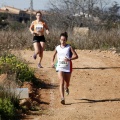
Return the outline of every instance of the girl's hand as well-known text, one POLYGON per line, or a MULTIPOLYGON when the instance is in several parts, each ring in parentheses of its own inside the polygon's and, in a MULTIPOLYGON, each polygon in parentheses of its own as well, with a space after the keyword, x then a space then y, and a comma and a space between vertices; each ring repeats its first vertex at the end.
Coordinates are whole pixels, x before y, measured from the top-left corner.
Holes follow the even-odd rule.
POLYGON ((36 34, 33 30, 31 33, 32 35, 36 35, 36 34))
POLYGON ((47 35, 50 34, 49 30, 46 30, 46 33, 47 35))
POLYGON ((34 34, 34 31, 31 31, 31 34, 34 34))
POLYGON ((55 66, 53 62, 51 64, 52 69, 53 68, 55 67, 55 66))
POLYGON ((65 58, 64 60, 66 61, 70 61, 70 59, 66 57, 65 58))

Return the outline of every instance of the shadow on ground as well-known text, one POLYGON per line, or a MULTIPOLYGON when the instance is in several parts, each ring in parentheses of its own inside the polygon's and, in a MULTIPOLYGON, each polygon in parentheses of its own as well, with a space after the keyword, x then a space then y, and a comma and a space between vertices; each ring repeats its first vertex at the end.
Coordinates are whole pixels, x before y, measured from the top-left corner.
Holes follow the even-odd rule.
POLYGON ((36 88, 50 89, 55 89, 55 88, 59 86, 54 84, 53 84, 45 82, 43 82, 48 80, 41 79, 43 80, 36 78, 35 78, 32 82, 36 88))
POLYGON ((100 70, 109 69, 120 69, 120 67, 85 67, 81 68, 72 68, 75 69, 102 69, 100 70))
POLYGON ((120 101, 120 98, 111 99, 107 99, 97 100, 87 99, 81 98, 83 99, 74 99, 77 100, 81 100, 79 101, 81 102, 76 102, 72 103, 67 103, 64 105, 69 105, 83 103, 94 103, 107 102, 113 102, 120 101), (83 102, 82 103, 81 101, 85 101, 83 102))
MULTIPOLYGON (((120 101, 120 98, 115 98, 115 99, 102 99, 102 100, 92 100, 92 99, 84 99, 83 97, 82 99, 75 99, 75 100, 82 100, 82 101, 85 101, 84 103, 97 103, 97 102, 115 102, 115 101, 120 101)), ((83 102, 82 103, 83 103, 83 102)))

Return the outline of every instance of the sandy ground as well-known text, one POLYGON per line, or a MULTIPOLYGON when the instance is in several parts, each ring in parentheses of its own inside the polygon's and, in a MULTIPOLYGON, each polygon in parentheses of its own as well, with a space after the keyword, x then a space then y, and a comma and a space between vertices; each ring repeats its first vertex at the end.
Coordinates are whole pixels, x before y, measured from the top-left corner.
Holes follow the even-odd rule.
POLYGON ((45 51, 44 53, 43 64, 42 64, 44 68, 39 69, 37 66, 39 59, 38 57, 37 60, 32 59, 33 51, 27 50, 23 50, 21 51, 17 51, 25 60, 29 62, 31 67, 36 68, 36 72, 42 80, 47 80, 51 86, 49 89, 40 89, 41 98, 40 99, 45 102, 42 102, 44 103, 39 105, 44 108, 44 112, 42 114, 34 115, 29 115, 27 119, 28 120, 119 120, 120 118, 120 56, 113 51, 102 51, 76 50, 79 56, 78 60, 73 61, 73 71, 72 75, 69 90, 70 88, 70 95, 65 97, 66 105, 60 105, 59 84, 57 74, 54 68, 51 68, 51 58, 53 54, 53 51, 45 51))

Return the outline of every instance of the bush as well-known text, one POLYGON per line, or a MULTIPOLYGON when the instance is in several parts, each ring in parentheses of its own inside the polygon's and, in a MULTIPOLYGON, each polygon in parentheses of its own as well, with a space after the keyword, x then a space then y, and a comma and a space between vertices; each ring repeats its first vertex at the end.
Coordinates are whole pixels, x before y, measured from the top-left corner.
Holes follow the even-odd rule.
POLYGON ((2 99, 0 97, 0 114, 2 119, 5 120, 11 120, 15 117, 16 113, 15 115, 15 109, 13 104, 10 99, 6 98, 2 99))
POLYGON ((16 79, 22 81, 22 82, 26 81, 30 81, 34 79, 35 78, 34 75, 34 70, 28 67, 28 65, 22 62, 15 56, 11 54, 5 54, 4 56, 0 57, 0 73, 6 73, 10 74, 15 73, 16 75, 16 79))
POLYGON ((18 30, 16 31, 21 30, 22 30, 26 28, 26 24, 23 24, 19 22, 15 21, 13 23, 12 21, 9 25, 9 28, 12 30, 18 30))

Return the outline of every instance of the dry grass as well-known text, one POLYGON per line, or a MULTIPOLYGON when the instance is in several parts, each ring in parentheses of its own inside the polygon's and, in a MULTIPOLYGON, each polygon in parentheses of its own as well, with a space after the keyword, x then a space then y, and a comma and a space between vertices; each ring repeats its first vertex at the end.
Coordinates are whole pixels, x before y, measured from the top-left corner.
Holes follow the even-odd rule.
POLYGON ((18 31, 14 31, 10 30, 6 31, 0 31, 0 36, 1 36, 0 41, 1 45, 0 43, 0 50, 5 51, 5 50, 14 49, 22 49, 27 47, 31 45, 32 42, 31 35, 28 31, 27 28, 26 30, 22 31, 24 30, 18 31))
MULTIPOLYGON (((77 35, 73 35, 73 32, 69 30, 68 33, 68 43, 74 44, 74 46, 78 49, 107 49, 113 47, 114 47, 118 48, 120 45, 120 29, 115 29, 108 31, 102 30, 96 31, 90 30, 90 32, 88 36, 86 35, 83 36, 79 34, 77 35)), ((0 37, 1 35, 0 42, 0 51, 8 51, 12 49, 29 49, 27 48, 33 49, 32 42, 32 36, 27 28, 23 30, 19 31, 14 31, 8 30, 10 31, 0 31, 0 37)), ((52 28, 50 31, 50 35, 47 36, 45 33, 46 41, 46 46, 45 50, 54 50, 55 48, 59 43, 59 37, 61 32, 65 32, 64 30, 60 30, 56 28, 52 28)))
POLYGON ((90 31, 88 36, 84 36, 80 35, 72 36, 73 40, 74 45, 75 43, 76 48, 81 49, 92 49, 90 50, 95 49, 108 49, 112 47, 119 48, 120 44, 120 29, 114 29, 109 31, 103 30, 96 31, 90 30, 90 31))
MULTIPOLYGON (((118 48, 120 45, 120 30, 118 29, 114 29, 109 31, 101 30, 97 32, 98 31, 93 31, 91 32, 89 40, 90 42, 87 43, 91 43, 90 48, 93 49, 91 48, 96 49, 108 49, 112 47, 118 48)), ((88 47, 89 49, 89 46, 88 47)))

